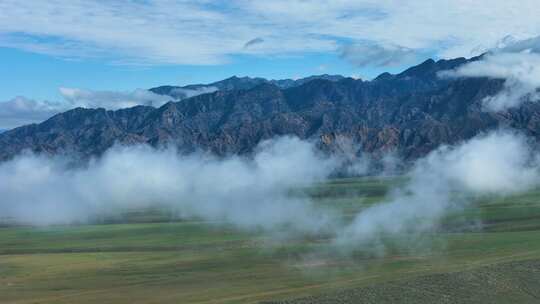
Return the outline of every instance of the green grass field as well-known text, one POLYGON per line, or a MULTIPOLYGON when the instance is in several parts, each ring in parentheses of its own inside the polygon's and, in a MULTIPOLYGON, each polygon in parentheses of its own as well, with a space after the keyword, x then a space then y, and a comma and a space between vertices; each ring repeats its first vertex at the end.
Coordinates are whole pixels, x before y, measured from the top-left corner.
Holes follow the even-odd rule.
MULTIPOLYGON (((225 224, 196 221, 173 221, 165 210, 142 210, 129 212, 120 220, 103 220, 102 224, 37 228, 8 226, 0 229, 0 303, 258 303, 262 302, 305 303, 358 303, 383 303, 425 295, 426 303, 452 303, 452 293, 479 295, 488 303, 512 299, 514 303, 540 302, 536 297, 540 295, 533 279, 540 278, 540 191, 511 197, 485 199, 446 220, 445 226, 461 228, 424 236, 409 248, 399 247, 383 256, 374 256, 356 252, 348 255, 334 254, 326 239, 285 239, 279 241, 265 234, 240 232, 225 224)), ((331 205, 342 210, 345 218, 382 199, 389 185, 401 180, 341 179, 307 191, 322 205, 331 205)))

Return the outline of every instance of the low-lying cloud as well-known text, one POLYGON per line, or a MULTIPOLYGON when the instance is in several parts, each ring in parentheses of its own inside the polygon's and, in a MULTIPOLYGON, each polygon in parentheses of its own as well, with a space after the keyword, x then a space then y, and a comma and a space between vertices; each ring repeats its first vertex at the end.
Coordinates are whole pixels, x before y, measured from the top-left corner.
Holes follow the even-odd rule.
POLYGON ((159 107, 170 101, 177 101, 202 94, 214 92, 218 90, 215 86, 204 86, 195 88, 180 88, 174 89, 167 95, 157 94, 151 91, 143 89, 137 89, 133 91, 101 91, 73 88, 61 87, 59 90, 63 100, 59 101, 35 100, 20 96, 14 98, 6 101, 0 102, 0 129, 11 129, 22 125, 41 122, 54 115, 77 107, 90 108, 104 108, 108 110, 114 110, 141 105, 159 107))
POLYGON ((540 183, 540 168, 532 147, 525 137, 510 131, 496 131, 491 133, 478 136, 457 146, 443 146, 418 161, 407 175, 409 180, 404 186, 394 189, 384 201, 360 212, 350 224, 339 232, 336 243, 344 247, 367 247, 371 249, 384 250, 383 239, 387 237, 409 235, 416 235, 435 231, 445 216, 457 211, 469 204, 474 198, 485 195, 505 195, 528 190, 540 183))
POLYGON ((47 101, 39 101, 19 96, 7 101, 0 102, 0 129, 10 129, 21 125, 39 122, 44 120, 53 115, 65 109, 63 104, 47 101))
POLYGON ((312 145, 295 138, 284 137, 276 140, 264 142, 257 148, 257 152, 252 158, 236 157, 220 159, 204 154, 180 155, 173 149, 157 150, 148 146, 114 147, 102 157, 91 161, 87 166, 72 168, 65 159, 29 154, 24 154, 8 162, 0 164, 0 213, 1 217, 28 224, 56 224, 88 221, 99 215, 112 215, 126 208, 161 206, 173 208, 180 218, 199 218, 230 223, 241 229, 260 229, 271 230, 285 227, 293 231, 319 233, 331 224, 331 213, 313 207, 310 200, 302 195, 290 196, 288 191, 326 179, 335 165, 335 160, 318 154, 312 145))
POLYGON ((528 101, 536 101, 540 99, 540 94, 537 89, 540 88, 540 36, 525 40, 506 42, 498 48, 487 54, 480 60, 466 64, 453 71, 446 71, 440 74, 444 77, 486 77, 496 79, 504 79, 504 86, 502 90, 495 95, 485 98, 483 102, 486 110, 495 112, 517 107, 528 101))
POLYGON ((88 108, 104 108, 112 110, 131 107, 139 105, 158 107, 164 104, 172 99, 171 96, 157 94, 147 90, 139 89, 130 92, 112 91, 97 91, 74 88, 70 88, 60 87, 60 93, 66 102, 66 107, 69 108, 81 107, 88 108))
POLYGON ((387 44, 359 43, 344 45, 340 51, 340 56, 344 59, 357 66, 362 67, 399 67, 404 65, 416 63, 419 59, 419 52, 415 50, 397 45, 387 44))
POLYGON ((59 88, 63 101, 54 101, 41 100, 41 101, 19 96, 7 101, 0 102, 0 129, 11 129, 22 125, 41 122, 54 115, 77 107, 92 108, 103 108, 113 110, 140 105, 144 105, 158 107, 169 101, 174 100, 173 96, 159 95, 147 90, 139 89, 129 92, 105 91, 98 91, 70 88, 59 88))
POLYGON ((166 207, 174 211, 178 218, 195 218, 232 225, 241 230, 278 232, 293 236, 309 235, 331 237, 336 248, 385 252, 385 238, 423 235, 437 231, 445 217, 461 210, 481 196, 506 195, 526 191, 540 184, 540 166, 532 145, 527 138, 513 131, 495 131, 452 146, 443 146, 416 162, 408 172, 406 182, 395 187, 380 203, 366 207, 355 215, 351 222, 341 218, 340 210, 330 205, 324 206, 317 204, 307 194, 297 190, 325 181, 345 164, 352 166, 357 165, 344 153, 331 156, 320 153, 313 144, 293 137, 284 137, 262 142, 252 156, 234 156, 223 159, 201 152, 183 156, 173 149, 157 149, 146 146, 117 146, 82 166, 73 166, 69 159, 27 153, 0 164, 0 218, 20 223, 37 225, 62 224, 91 221, 100 216, 111 216, 132 208, 153 207, 166 207))
POLYGON ((179 100, 192 97, 199 95, 215 92, 219 90, 217 87, 213 86, 202 86, 200 87, 190 88, 186 88, 180 87, 173 89, 169 92, 169 96, 171 96, 179 100))

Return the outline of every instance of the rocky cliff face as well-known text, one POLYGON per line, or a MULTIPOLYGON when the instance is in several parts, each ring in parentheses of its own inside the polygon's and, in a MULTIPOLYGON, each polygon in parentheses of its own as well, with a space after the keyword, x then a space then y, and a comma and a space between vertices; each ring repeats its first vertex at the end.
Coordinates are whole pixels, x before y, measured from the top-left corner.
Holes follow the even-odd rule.
MULTIPOLYGON (((422 156, 442 144, 454 143, 472 137, 478 133, 502 126, 517 128, 536 138, 540 136, 540 104, 529 102, 518 108, 496 113, 484 112, 481 108, 482 99, 497 92, 502 88, 503 80, 480 78, 454 79, 441 79, 437 77, 438 71, 452 69, 473 59, 458 58, 453 60, 427 61, 396 75, 383 74, 372 81, 355 80, 350 78, 328 79, 315 78, 296 85, 281 87, 269 81, 260 81, 238 88, 233 85, 215 92, 196 96, 177 102, 170 102, 159 108, 140 106, 116 111, 77 108, 57 115, 40 124, 24 126, 0 134, 0 159, 7 159, 26 149, 53 154, 74 153, 83 157, 98 155, 116 143, 121 144, 147 143, 154 146, 173 145, 183 151, 208 150, 221 155, 250 152, 261 140, 287 134, 316 141, 323 150, 338 149, 344 142, 355 143, 358 149, 376 154, 393 150, 409 160, 422 156)), ((166 89, 153 89, 159 93, 167 94, 166 89)))

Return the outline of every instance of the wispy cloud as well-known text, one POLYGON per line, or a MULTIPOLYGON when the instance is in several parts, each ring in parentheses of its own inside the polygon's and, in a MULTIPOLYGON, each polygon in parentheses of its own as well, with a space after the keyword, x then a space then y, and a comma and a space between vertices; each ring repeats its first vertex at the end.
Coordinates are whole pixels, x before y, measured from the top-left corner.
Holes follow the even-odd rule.
POLYGON ((418 51, 404 47, 395 45, 365 44, 360 43, 356 44, 350 44, 343 47, 341 51, 341 57, 355 65, 361 67, 392 67, 413 64, 420 60, 418 51))
POLYGON ((462 66, 455 70, 442 72, 440 75, 444 77, 485 77, 504 80, 504 86, 502 90, 495 95, 486 97, 483 102, 486 110, 493 111, 500 111, 519 106, 527 101, 538 101, 540 97, 538 90, 540 87, 540 36, 523 40, 516 40, 509 37, 504 39, 498 48, 492 50, 480 60, 462 66))
POLYGON ((372 0, 352 1, 310 1, 292 0, 261 1, 239 0, 214 2, 189 0, 183 1, 154 0, 148 1, 86 1, 80 0, 28 1, 3 0, 0 4, 0 11, 10 13, 0 14, 0 45, 67 57, 98 57, 113 62, 153 64, 217 64, 227 62, 234 54, 251 54, 276 55, 311 52, 338 52, 344 43, 368 42, 374 45, 395 45, 406 50, 429 50, 441 57, 467 56, 493 47, 501 37, 511 34, 524 38, 540 34, 537 22, 540 9, 536 0, 509 1, 493 0, 466 1, 445 0, 428 3, 418 0, 404 2, 395 0, 377 1, 372 0))
POLYGON ((45 101, 39 101, 19 96, 7 101, 0 102, 0 129, 10 129, 18 126, 42 121, 56 113, 65 109, 64 104, 45 101))
POLYGON ((324 206, 314 201, 300 189, 317 185, 327 180, 336 169, 343 168, 345 159, 338 155, 330 156, 321 154, 313 144, 293 137, 282 137, 262 142, 251 156, 235 156, 219 158, 206 153, 180 154, 175 149, 155 149, 148 146, 116 146, 82 166, 74 165, 72 159, 59 156, 54 157, 26 152, 0 164, 0 209, 0 218, 18 223, 38 225, 61 224, 90 221, 109 216, 118 216, 125 211, 145 207, 166 207, 183 219, 193 218, 231 225, 241 230, 277 233, 281 236, 325 236, 332 239, 337 253, 360 250, 366 253, 385 254, 389 239, 393 247, 401 245, 408 249, 418 246, 416 241, 438 230, 445 217, 454 214, 480 197, 521 193, 538 186, 540 182, 538 159, 528 138, 511 131, 494 131, 453 146, 443 146, 415 163, 403 184, 399 183, 379 202, 360 209, 351 221, 342 219, 342 210, 333 206, 324 206))
POLYGON ((369 207, 358 213, 350 225, 341 231, 335 242, 350 249, 355 246, 368 248, 378 254, 385 253, 385 238, 398 236, 400 240, 409 245, 407 237, 417 237, 423 233, 435 231, 445 217, 460 210, 468 204, 472 204, 475 198, 491 195, 506 195, 526 191, 538 186, 540 181, 538 161, 529 140, 521 134, 510 131, 499 130, 487 134, 483 134, 455 146, 443 146, 433 151, 426 157, 418 160, 408 174, 408 180, 402 188, 396 188, 380 203, 369 207))
POLYGON ((23 154, 11 161, 0 163, 0 173, 1 217, 29 224, 50 224, 80 222, 93 219, 97 215, 115 215, 120 210, 136 207, 167 206, 176 211, 179 218, 199 218, 230 223, 240 229, 260 229, 272 231, 285 228, 288 233, 316 233, 327 230, 331 224, 332 214, 314 207, 311 201, 304 195, 290 196, 290 189, 307 186, 325 179, 334 166, 334 159, 320 155, 312 144, 288 137, 262 142, 253 158, 235 157, 220 159, 203 154, 181 155, 172 149, 158 150, 145 146, 117 147, 110 149, 101 157, 82 167, 65 166, 69 161, 60 157, 52 158, 43 155, 23 154), (295 166, 296 170, 290 170, 291 166, 295 166))
MULTIPOLYGON (((141 105, 158 107, 176 98, 165 95, 159 95, 144 89, 137 89, 133 91, 119 92, 121 91, 97 91, 74 88, 65 88, 63 87, 59 89, 63 99, 62 101, 35 100, 20 96, 14 98, 6 101, 0 102, 0 129, 9 129, 27 124, 41 122, 55 114, 77 107, 92 108, 103 108, 113 110, 141 105)), ((185 90, 185 92, 179 92, 176 96, 178 100, 180 96, 188 97, 207 92, 209 90, 185 90)))
POLYGON ((163 95, 159 95, 147 90, 139 89, 130 92, 108 91, 96 91, 73 88, 68 88, 62 87, 59 89, 61 94, 67 103, 65 107, 72 108, 76 107, 93 108, 104 108, 113 110, 118 109, 132 107, 138 105, 144 105, 158 107, 171 100, 171 96, 163 95))

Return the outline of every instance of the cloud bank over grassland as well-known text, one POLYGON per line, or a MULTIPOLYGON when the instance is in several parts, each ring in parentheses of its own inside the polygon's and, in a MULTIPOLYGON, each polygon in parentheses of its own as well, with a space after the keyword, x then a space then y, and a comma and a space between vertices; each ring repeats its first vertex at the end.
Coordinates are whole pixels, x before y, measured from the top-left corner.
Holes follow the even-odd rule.
POLYGON ((406 235, 420 235, 437 230, 443 218, 484 195, 505 195, 526 191, 539 185, 540 180, 538 159, 526 137, 510 131, 498 131, 482 135, 457 145, 441 147, 415 163, 407 174, 407 183, 394 188, 382 202, 359 212, 352 221, 346 222, 339 215, 339 211, 331 206, 322 207, 314 203, 310 197, 297 190, 327 180, 337 168, 343 168, 343 164, 354 165, 345 155, 328 156, 319 153, 312 144, 292 137, 279 138, 261 143, 252 157, 231 157, 222 159, 203 153, 180 155, 173 149, 156 149, 145 146, 112 148, 100 158, 80 167, 73 167, 67 159, 24 154, 0 165, 0 217, 21 223, 41 225, 91 221, 97 217, 118 214, 127 208, 154 207, 169 207, 180 218, 194 218, 231 224, 241 230, 274 232, 283 231, 292 236, 309 235, 313 236, 324 235, 334 238, 334 244, 342 248, 371 250, 384 248, 383 237, 406 235))
POLYGON ((352 222, 340 232, 335 242, 343 247, 369 246, 373 249, 384 250, 383 239, 390 236, 417 235, 435 231, 445 216, 458 211, 472 202, 476 198, 488 195, 507 195, 529 190, 540 183, 540 167, 537 156, 528 140, 520 134, 509 131, 495 131, 488 134, 483 134, 455 146, 443 146, 416 162, 412 169, 407 174, 408 182, 390 192, 386 199, 379 204, 369 207, 358 214, 352 222))
POLYGON ((260 229, 271 230, 284 226, 294 231, 316 233, 329 227, 331 214, 313 207, 308 199, 302 196, 292 197, 288 195, 289 190, 324 180, 335 166, 336 160, 319 155, 311 144, 292 138, 287 137, 262 143, 253 158, 231 157, 223 160, 204 154, 179 155, 174 149, 156 150, 148 146, 120 147, 111 148, 103 157, 92 161, 84 167, 69 167, 68 160, 29 154, 24 154, 8 162, 0 164, 0 216, 29 224, 57 224, 91 220, 97 215, 114 215, 123 209, 158 206, 169 207, 175 210, 180 218, 190 218, 195 217, 213 221, 223 221, 234 224, 241 229, 260 229))

